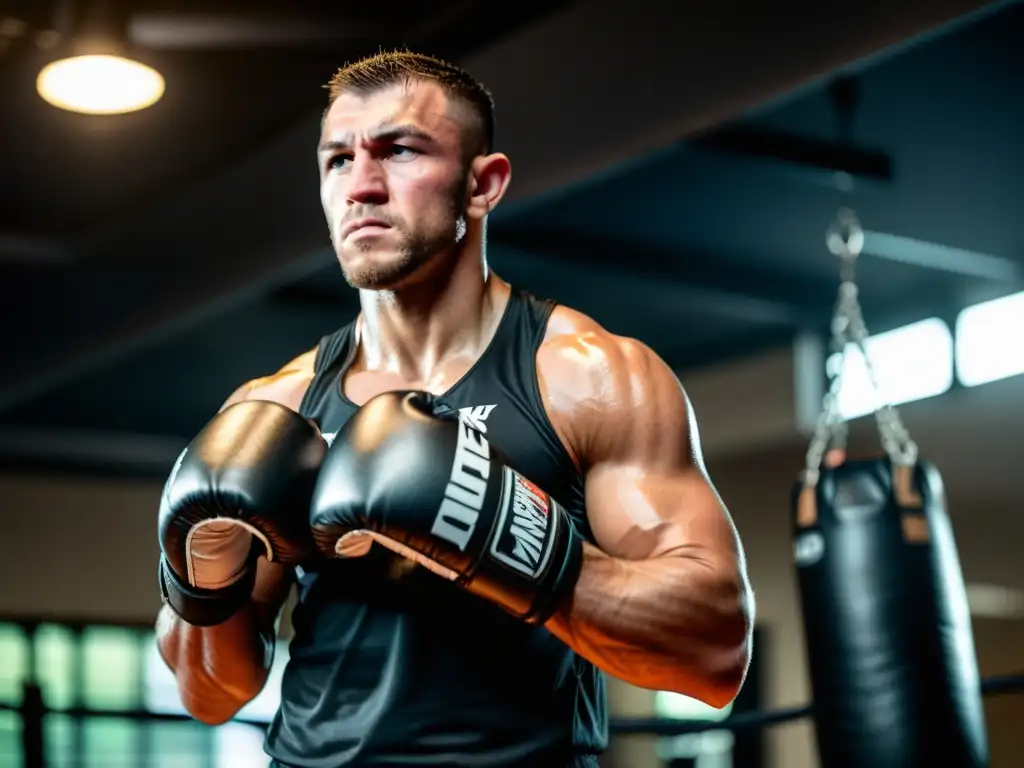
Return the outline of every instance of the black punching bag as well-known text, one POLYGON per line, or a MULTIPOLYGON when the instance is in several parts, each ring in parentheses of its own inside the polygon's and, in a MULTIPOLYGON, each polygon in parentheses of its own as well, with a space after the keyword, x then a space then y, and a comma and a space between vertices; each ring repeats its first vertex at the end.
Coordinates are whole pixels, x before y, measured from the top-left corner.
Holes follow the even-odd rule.
POLYGON ((822 768, 927 768, 940 765, 976 768, 988 765, 988 750, 978 672, 966 595, 952 529, 946 513, 942 479, 937 470, 925 462, 901 467, 886 459, 847 462, 835 468, 822 468, 816 485, 797 484, 794 495, 795 553, 809 663, 818 749, 822 768))

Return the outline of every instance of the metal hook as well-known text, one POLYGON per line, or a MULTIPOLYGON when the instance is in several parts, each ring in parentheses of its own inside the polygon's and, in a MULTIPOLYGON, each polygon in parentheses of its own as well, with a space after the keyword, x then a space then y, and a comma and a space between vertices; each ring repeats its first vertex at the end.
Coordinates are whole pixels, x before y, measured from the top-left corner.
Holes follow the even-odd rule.
POLYGON ((832 253, 841 259, 853 263, 861 253, 864 243, 864 232, 856 215, 852 209, 843 208, 838 211, 836 218, 826 232, 826 245, 832 253))

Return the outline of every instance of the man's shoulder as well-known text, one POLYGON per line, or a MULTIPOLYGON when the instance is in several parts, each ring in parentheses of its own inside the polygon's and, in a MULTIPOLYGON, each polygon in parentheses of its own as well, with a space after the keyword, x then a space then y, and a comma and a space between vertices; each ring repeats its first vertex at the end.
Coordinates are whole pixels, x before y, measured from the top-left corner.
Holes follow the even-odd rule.
POLYGON ((538 364, 542 374, 554 375, 556 379, 568 379, 570 384, 577 387, 587 381, 606 388, 610 382, 608 377, 627 376, 635 377, 640 370, 658 369, 662 372, 669 372, 668 367, 651 347, 640 340, 611 332, 594 319, 579 311, 563 305, 556 305, 550 316, 543 341, 538 352, 538 364))
POLYGON ((276 402, 298 412, 304 394, 315 375, 314 368, 317 350, 313 348, 292 359, 273 373, 250 380, 241 385, 227 400, 224 407, 246 400, 259 400, 276 402))
POLYGON ((662 430, 673 439, 687 431, 689 406, 685 393, 674 371, 653 349, 638 339, 614 334, 583 313, 559 306, 552 313, 546 334, 537 356, 538 381, 545 407, 552 422, 577 465, 586 466, 609 456, 617 456, 643 442, 650 430, 662 430))

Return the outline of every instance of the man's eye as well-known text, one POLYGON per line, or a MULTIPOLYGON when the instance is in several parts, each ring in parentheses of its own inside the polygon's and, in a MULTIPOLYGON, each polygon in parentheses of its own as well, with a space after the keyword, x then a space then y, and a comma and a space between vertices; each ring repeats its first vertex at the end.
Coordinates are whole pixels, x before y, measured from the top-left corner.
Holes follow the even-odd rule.
POLYGON ((390 150, 391 156, 408 157, 415 156, 418 152, 413 148, 401 145, 393 145, 390 150))
POLYGON ((330 170, 341 168, 345 163, 351 159, 349 155, 334 155, 327 162, 327 169, 330 170))

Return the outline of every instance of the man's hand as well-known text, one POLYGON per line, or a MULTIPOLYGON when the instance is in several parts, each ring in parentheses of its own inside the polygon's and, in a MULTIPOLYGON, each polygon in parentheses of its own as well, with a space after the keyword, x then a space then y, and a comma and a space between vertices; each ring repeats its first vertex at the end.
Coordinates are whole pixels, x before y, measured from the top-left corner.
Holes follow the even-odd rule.
POLYGON ((388 392, 367 402, 337 435, 323 465, 311 507, 310 524, 320 550, 329 556, 361 556, 376 542, 490 600, 518 618, 531 623, 544 623, 572 591, 580 570, 583 544, 566 512, 545 493, 510 468, 483 435, 463 421, 433 416, 430 395, 414 392, 388 392))
POLYGON ((226 408, 214 417, 179 457, 165 485, 159 510, 160 586, 165 602, 185 621, 198 627, 223 623, 250 600, 259 554, 284 564, 300 562, 314 552, 306 514, 318 470, 328 447, 315 426, 285 406, 265 401, 245 401, 226 408))

